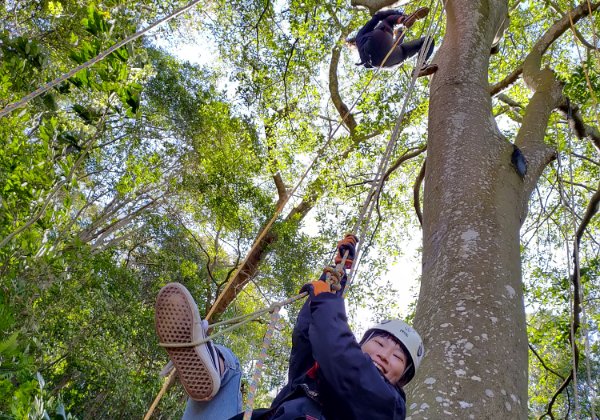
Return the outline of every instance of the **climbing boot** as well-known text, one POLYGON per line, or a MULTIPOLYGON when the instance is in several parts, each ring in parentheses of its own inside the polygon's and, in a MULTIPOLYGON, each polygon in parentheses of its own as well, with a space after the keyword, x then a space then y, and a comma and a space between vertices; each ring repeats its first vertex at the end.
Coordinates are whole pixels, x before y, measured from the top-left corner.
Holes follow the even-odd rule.
POLYGON ((155 325, 161 346, 165 347, 169 357, 176 367, 178 376, 185 390, 192 399, 198 401, 204 401, 209 400, 217 394, 221 383, 221 376, 219 366, 219 354, 212 342, 196 343, 206 339, 208 323, 201 320, 197 306, 189 291, 182 285, 178 283, 169 283, 160 290, 155 305, 155 325))
POLYGON ((417 77, 422 77, 431 75, 435 73, 438 69, 438 65, 436 64, 426 64, 421 67, 421 68, 417 74, 417 77))
POLYGON ((429 12, 429 8, 425 7, 423 7, 416 10, 416 11, 409 15, 401 22, 406 28, 410 28, 416 21, 417 20, 421 19, 427 16, 429 12))

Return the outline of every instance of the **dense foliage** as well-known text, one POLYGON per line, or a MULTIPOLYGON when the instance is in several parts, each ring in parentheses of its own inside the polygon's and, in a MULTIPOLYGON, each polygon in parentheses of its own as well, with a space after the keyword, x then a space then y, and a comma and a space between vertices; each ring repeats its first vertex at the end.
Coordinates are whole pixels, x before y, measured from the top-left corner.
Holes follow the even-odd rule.
MULTIPOLYGON (((158 373, 167 360, 153 333, 153 302, 159 288, 172 280, 185 283, 206 313, 281 200, 297 183, 313 157, 317 162, 274 226, 260 261, 244 289, 220 316, 224 318, 250 312, 292 294, 326 262, 337 239, 354 225, 410 82, 411 64, 379 75, 354 68, 355 52, 344 46, 344 39, 366 19, 369 13, 346 2, 238 0, 208 3, 156 30, 162 49, 150 37, 130 44, 0 120, 0 418, 42 417, 117 418, 141 417, 162 385, 158 373), (201 65, 184 62, 173 53, 179 46, 208 39, 211 61, 201 65), (343 126, 339 99, 349 106, 358 101, 343 126)), ((547 130, 547 142, 558 150, 558 159, 543 175, 522 231, 524 283, 529 316, 530 348, 530 416, 541 416, 571 369, 570 314, 573 234, 599 186, 600 162, 597 143, 571 135, 564 116, 556 113, 547 130)), ((119 0, 84 3, 67 1, 4 2, 0 9, 0 108, 6 106, 183 4, 175 1, 129 3, 119 0)), ((373 319, 407 309, 394 307, 394 294, 409 293, 400 281, 389 285, 376 281, 404 251, 403 247, 419 225, 413 210, 413 186, 425 155, 428 80, 419 81, 409 101, 401 135, 392 159, 402 163, 390 174, 373 218, 374 235, 364 241, 371 246, 351 295, 352 307, 370 307, 373 319)), ((576 393, 572 384, 560 394, 552 409, 555 415, 566 418, 573 412, 576 398, 584 417, 590 413, 593 395, 598 410, 600 291, 599 222, 596 216, 586 227, 579 250, 585 321, 579 331, 580 363, 576 393)), ((552 44, 544 60, 565 82, 565 91, 587 124, 597 127, 598 53, 585 47, 579 39, 597 41, 598 16, 580 21, 577 36, 568 33, 552 44)), ((511 1, 510 24, 498 55, 491 58, 490 83, 498 82, 520 65, 544 31, 570 7, 570 2, 522 1, 511 1)), ((520 80, 493 98, 498 121, 506 137, 513 140, 530 93, 520 80)), ((277 336, 263 379, 262 405, 284 379, 291 324, 298 307, 291 307, 277 336)), ((267 328, 257 321, 220 340, 236 351, 248 373, 267 328)), ((173 418, 183 412, 183 392, 178 389, 164 396, 156 417, 173 418)), ((428 27, 419 22, 411 31, 415 34, 428 27)), ((443 27, 435 35, 441 42, 443 27)))

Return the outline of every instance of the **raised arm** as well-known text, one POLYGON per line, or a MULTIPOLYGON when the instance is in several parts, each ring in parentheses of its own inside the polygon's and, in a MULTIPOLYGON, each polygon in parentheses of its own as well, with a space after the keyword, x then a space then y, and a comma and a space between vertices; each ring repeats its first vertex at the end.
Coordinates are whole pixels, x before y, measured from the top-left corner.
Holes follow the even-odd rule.
POLYGON ((383 20, 389 17, 394 16, 402 16, 405 14, 398 10, 390 9, 392 10, 385 10, 377 12, 359 31, 356 37, 357 39, 362 36, 374 30, 378 23, 383 20))
POLYGON ((288 379, 288 384, 292 385, 293 380, 300 377, 313 366, 314 360, 312 357, 312 349, 309 337, 309 329, 311 317, 310 308, 310 296, 304 303, 298 315, 292 335, 292 347, 289 360, 288 379))
POLYGON ((318 363, 321 376, 327 383, 327 387, 321 387, 321 398, 338 398, 351 418, 366 418, 376 420, 404 418, 405 412, 405 403, 403 397, 391 384, 384 379, 371 360, 369 356, 363 353, 348 325, 343 297, 328 293, 323 293, 313 298, 310 303, 311 319, 309 334, 313 356, 318 363))

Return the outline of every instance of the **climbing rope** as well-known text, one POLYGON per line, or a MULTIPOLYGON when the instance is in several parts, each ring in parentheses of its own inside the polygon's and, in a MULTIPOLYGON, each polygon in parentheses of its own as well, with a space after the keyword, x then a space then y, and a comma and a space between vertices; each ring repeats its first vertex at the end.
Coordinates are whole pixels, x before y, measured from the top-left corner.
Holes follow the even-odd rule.
POLYGON ((282 307, 294 302, 307 296, 308 292, 303 292, 292 297, 275 303, 266 308, 261 309, 246 315, 240 316, 227 321, 220 322, 208 325, 208 329, 212 329, 218 326, 232 324, 234 324, 202 339, 187 343, 164 343, 160 342, 159 346, 166 348, 177 348, 194 347, 205 343, 211 341, 224 334, 239 328, 261 317, 268 312, 272 313, 279 310, 282 307))
MULTIPOLYGON (((300 294, 279 304, 271 305, 272 311, 271 319, 263 340, 260 354, 256 363, 255 368, 247 396, 247 401, 246 408, 244 412, 243 420, 250 420, 253 411, 256 395, 268 349, 271 345, 273 332, 275 330, 280 318, 279 310, 285 304, 290 303, 308 295, 307 291, 300 294)), ((322 278, 330 285, 332 290, 341 290, 341 283, 344 271, 342 268, 352 264, 348 257, 354 254, 354 246, 358 240, 355 236, 350 234, 338 243, 338 256, 336 257, 337 267, 326 266, 323 271, 322 278), (343 251, 343 258, 341 255, 343 251)))
POLYGON ((187 5, 177 9, 170 14, 152 24, 146 28, 135 33, 115 44, 99 54, 95 57, 76 67, 59 77, 43 85, 34 91, 28 94, 18 101, 8 105, 0 111, 0 119, 11 112, 26 105, 31 100, 39 96, 73 76, 80 71, 87 68, 100 61, 113 52, 142 36, 147 32, 189 10, 198 4, 202 0, 195 0, 187 5))
MULTIPOLYGON (((593 420, 597 419, 595 407, 594 389, 592 380, 590 362, 590 345, 586 311, 584 303, 584 293, 583 286, 580 282, 579 247, 579 241, 577 237, 577 223, 575 211, 575 202, 573 172, 573 162, 572 153, 569 154, 570 201, 571 200, 570 208, 574 242, 573 243, 573 254, 575 269, 573 282, 579 282, 579 300, 581 308, 581 319, 582 333, 584 340, 584 345, 587 389, 589 394, 588 398, 591 403, 591 412, 593 420)), ((598 100, 592 87, 587 65, 584 65, 584 60, 579 45, 579 41, 570 11, 569 12, 570 29, 573 34, 575 44, 579 59, 582 64, 587 86, 594 105, 593 107, 597 123, 600 124, 600 119, 598 111, 598 100)), ((575 412, 579 415, 578 408, 578 394, 576 376, 576 364, 574 350, 573 348, 573 368, 575 412)), ((569 127, 567 139, 567 146, 572 151, 572 139, 573 129, 570 125, 573 118, 571 105, 569 104, 567 116, 567 120, 569 127)), ((590 1, 587 2, 595 46, 598 38, 594 26, 592 9, 590 1)), ((570 265, 570 257, 568 253, 567 257, 568 265, 570 265)), ((572 331, 573 342, 575 341, 574 332, 572 331)), ((569 276, 572 274, 569 266, 569 276)), ((597 48, 595 51, 598 54, 597 48)), ((578 309, 573 308, 574 311, 578 309)))
POLYGON ((280 314, 279 313, 280 307, 276 307, 271 316, 271 319, 264 337, 260 353, 255 365, 255 370, 251 380, 247 397, 247 401, 246 408, 244 413, 243 420, 250 420, 252 414, 259 382, 262 375, 262 369, 267 356, 267 352, 272 342, 273 331, 275 330, 280 318, 280 314))
MULTIPOLYGON (((383 176, 389 165, 389 161, 396 148, 397 142, 400 134, 400 130, 407 108, 408 102, 416 84, 417 72, 421 67, 425 60, 425 56, 432 40, 432 33, 436 33, 441 21, 442 13, 439 13, 438 18, 435 22, 431 20, 426 33, 427 37, 427 43, 422 47, 417 59, 417 63, 404 99, 401 110, 383 155, 380 161, 375 177, 377 181, 371 184, 370 190, 364 202, 356 222, 352 231, 357 233, 360 238, 367 238, 372 214, 375 208, 385 180, 383 176)), ((345 296, 348 291, 359 265, 359 257, 363 244, 367 241, 361 241, 358 245, 356 252, 357 258, 353 264, 348 277, 348 283, 344 292, 345 296)), ((441 0, 437 0, 433 15, 437 14, 441 4, 441 0)))
MULTIPOLYGON (((316 154, 304 171, 295 186, 280 201, 273 215, 259 234, 251 247, 244 260, 238 267, 227 284, 219 295, 206 316, 207 320, 211 318, 223 298, 232 285, 234 280, 240 271, 245 265, 249 256, 252 255, 267 233, 270 228, 281 214, 292 196, 296 193, 316 164, 318 160, 322 158, 322 151, 326 150, 333 140, 336 133, 355 107, 375 78, 378 75, 402 37, 403 36, 399 36, 384 58, 380 67, 378 67, 361 91, 344 116, 341 117, 332 133, 328 135, 328 139, 316 154)), ((416 77, 413 75, 412 82, 406 96, 408 96, 415 84, 416 77)), ((335 158, 330 156, 326 161, 323 166, 329 165, 335 158)), ((422 52, 418 55, 421 57, 422 52)), ((402 33, 404 35, 405 28, 402 33)), ((429 43, 426 47, 428 49, 429 43)), ((421 59, 421 65, 423 60, 421 59)))
MULTIPOLYGON (((584 341, 584 346, 588 399, 591 403, 592 420, 596 420, 595 407, 591 374, 590 359, 589 331, 586 311, 584 303, 584 292, 581 280, 579 257, 579 242, 577 236, 577 216, 575 212, 575 202, 574 179, 572 149, 572 130, 569 129, 566 136, 566 148, 569 155, 568 167, 569 173, 565 176, 560 154, 557 160, 557 175, 561 200, 566 210, 564 214, 564 226, 569 226, 573 231, 573 248, 570 247, 570 236, 568 232, 563 232, 566 250, 567 270, 567 278, 571 279, 570 286, 573 290, 569 295, 570 310, 571 364, 573 387, 574 415, 575 419, 579 419, 581 414, 581 408, 578 384, 579 380, 578 371, 578 353, 576 336, 577 332, 576 323, 581 329, 581 335, 584 341), (568 194, 562 179, 568 175, 570 185, 568 194), (581 321, 579 317, 578 312, 581 312, 581 321), (573 257, 573 266, 570 264, 573 257)), ((570 105, 567 119, 572 118, 570 105)))
MULTIPOLYGON (((296 185, 280 201, 272 217, 263 228, 252 245, 245 259, 238 267, 225 287, 221 292, 207 314, 205 319, 210 319, 241 269, 246 263, 248 258, 257 248, 270 228, 280 215, 288 202, 304 181, 316 163, 318 159, 322 158, 321 153, 317 153, 305 170, 296 185)), ((340 280, 339 272, 343 266, 351 269, 350 273, 347 277, 347 283, 344 292, 344 297, 350 285, 352 274, 355 270, 355 266, 357 261, 358 249, 356 249, 348 263, 346 261, 349 257, 349 251, 345 251, 344 255, 337 264, 335 270, 324 269, 325 280, 331 284, 338 284, 340 280)), ((376 70, 344 116, 342 116, 335 129, 328 137, 327 141, 320 151, 325 150, 329 146, 338 130, 359 101, 366 90, 377 76, 402 37, 400 35, 383 60, 381 66, 376 70)), ((401 115, 398 119, 392 137, 388 145, 396 143, 399 135, 399 128, 405 112, 408 97, 414 88, 418 70, 424 61, 425 52, 429 47, 431 41, 430 37, 420 52, 412 79, 403 104, 401 115)), ((263 315, 267 312, 273 312, 269 309, 264 309, 240 318, 245 318, 241 323, 234 322, 232 326, 224 329, 213 335, 195 343, 186 343, 182 346, 198 345, 217 337, 263 315)), ((378 177, 380 181, 379 191, 381 190, 383 170, 386 166, 392 151, 388 151, 387 158, 380 163, 378 177)), ((369 226, 363 223, 364 218, 370 216, 372 212, 372 206, 366 217, 363 210, 357 221, 357 226, 369 226)), ((370 192, 362 209, 369 207, 367 202, 372 201, 375 195, 370 192)), ((302 293, 287 300, 294 301, 304 297, 308 293, 302 293)), ((158 343, 164 347, 176 347, 181 346, 167 343, 158 343)), ((210 325, 213 327, 227 323, 232 323, 232 320, 210 325)), ((166 388, 171 384, 166 380, 162 387, 166 388)), ((343 238, 347 241, 350 236, 356 238, 352 233, 343 238)), ((150 417, 153 412, 149 411, 146 415, 146 419, 150 417)), ((325 165, 334 159, 330 156, 325 165)), ((281 304, 273 304, 277 307, 281 307, 281 304)), ((175 370, 173 369, 169 375, 173 375, 175 370)), ((164 394, 162 388, 159 395, 164 394)), ((438 22, 442 19, 440 14, 438 22)), ((431 31, 431 23, 428 30, 431 31)), ((246 418, 246 411, 243 418, 246 418)), ((252 409, 250 405, 250 414, 252 409)))

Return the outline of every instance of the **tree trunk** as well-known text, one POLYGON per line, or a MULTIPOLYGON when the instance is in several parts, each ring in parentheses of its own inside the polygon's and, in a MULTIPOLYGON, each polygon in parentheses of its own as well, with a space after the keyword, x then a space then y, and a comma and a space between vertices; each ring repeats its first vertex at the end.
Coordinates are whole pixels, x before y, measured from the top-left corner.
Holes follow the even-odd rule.
POLYGON ((423 272, 415 325, 424 338, 427 353, 418 375, 409 388, 409 415, 413 420, 419 418, 439 419, 443 418, 478 419, 494 418, 527 419, 528 355, 525 315, 521 282, 519 231, 528 194, 523 181, 511 164, 512 145, 500 133, 494 120, 487 76, 490 49, 496 30, 507 14, 507 1, 475 0, 447 1, 447 34, 434 61, 440 66, 431 83, 428 150, 424 192, 423 272))

